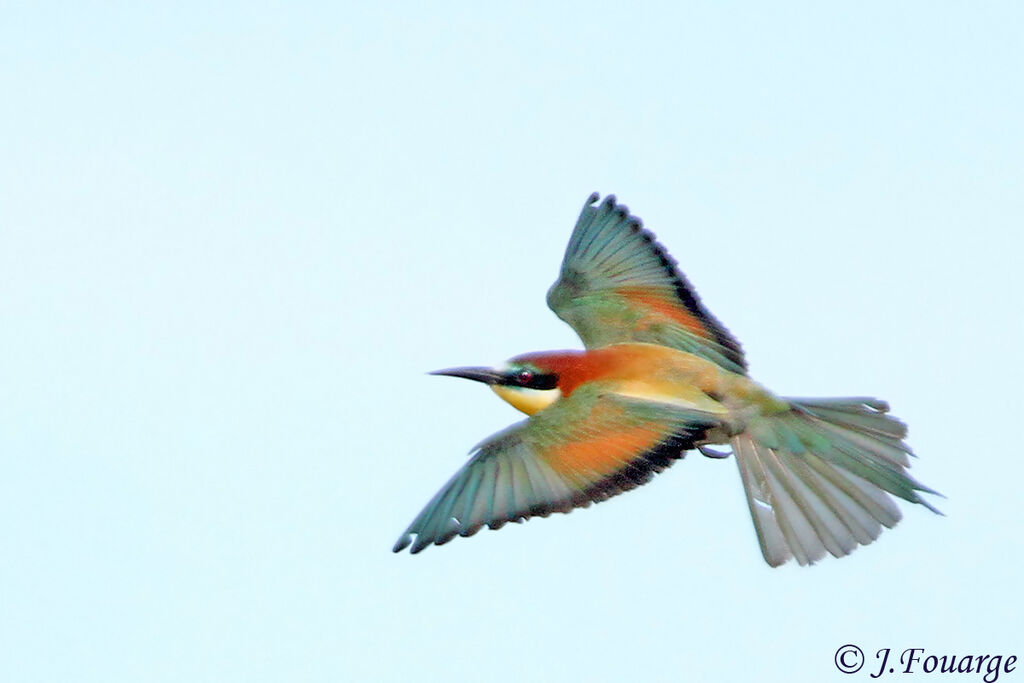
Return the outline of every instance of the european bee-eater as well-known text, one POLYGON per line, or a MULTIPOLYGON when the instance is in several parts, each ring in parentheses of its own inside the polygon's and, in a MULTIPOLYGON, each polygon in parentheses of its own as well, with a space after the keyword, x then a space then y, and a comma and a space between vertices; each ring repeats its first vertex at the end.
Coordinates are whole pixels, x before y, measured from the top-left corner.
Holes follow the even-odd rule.
POLYGON ((749 378, 741 346, 707 310, 664 248, 622 204, 594 193, 587 199, 571 236, 558 279, 547 294, 548 306, 577 332, 587 349, 526 353, 494 368, 467 367, 434 372, 483 382, 507 402, 530 417, 479 443, 468 461, 427 505, 393 546, 396 553, 412 544, 411 553, 490 527, 584 507, 645 484, 692 448, 717 459, 731 455, 709 447, 727 444, 737 463, 763 556, 769 565, 778 566, 793 557, 803 566, 830 554, 840 557, 877 538, 883 526, 892 528, 902 515, 889 494, 937 511, 917 492, 936 493, 910 477, 905 424, 887 414, 888 404, 873 398, 782 399, 749 378))

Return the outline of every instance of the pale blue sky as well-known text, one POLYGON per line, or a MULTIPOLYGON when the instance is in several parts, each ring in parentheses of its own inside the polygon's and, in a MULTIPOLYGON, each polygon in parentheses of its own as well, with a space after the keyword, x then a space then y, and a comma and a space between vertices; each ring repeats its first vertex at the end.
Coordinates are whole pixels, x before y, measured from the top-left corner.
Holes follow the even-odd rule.
POLYGON ((1021 573, 1021 275, 1024 151, 1024 12, 1017 3, 668 3, 633 6, 589 3, 475 7, 452 3, 381 6, 177 3, 160 9, 133 3, 0 3, 0 644, 0 680, 13 681, 873 680, 837 674, 831 661, 838 646, 1023 655, 1021 573), (690 457, 641 490, 596 507, 458 540, 414 557, 389 552, 396 537, 478 441, 519 417, 481 386, 423 374, 438 367, 494 363, 523 351, 579 346, 574 334, 543 305, 578 209, 593 190, 616 193, 661 237, 713 312, 744 342, 754 377, 785 395, 880 395, 910 424, 916 477, 945 493, 945 519, 904 504, 904 522, 849 558, 771 571, 760 557, 734 463, 690 457))

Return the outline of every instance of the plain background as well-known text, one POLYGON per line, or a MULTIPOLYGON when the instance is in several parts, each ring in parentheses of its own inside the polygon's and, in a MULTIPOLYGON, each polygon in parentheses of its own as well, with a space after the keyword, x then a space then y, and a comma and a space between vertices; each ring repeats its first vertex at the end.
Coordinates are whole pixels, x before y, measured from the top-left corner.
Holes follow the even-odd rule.
POLYGON ((1024 93, 1020 3, 650 3, 587 3, 473 7, 466 3, 304 4, 1 3, 0 30, 0 679, 5 681, 866 680, 878 648, 923 647, 927 654, 1024 654, 1021 633, 1021 247, 1024 93), (911 425, 915 476, 946 494, 943 518, 904 504, 904 522, 849 558, 771 570, 761 560, 734 464, 690 456, 641 490, 596 507, 458 540, 414 557, 390 553, 392 542, 478 440, 520 418, 481 386, 423 374, 438 367, 495 363, 523 351, 579 346, 575 335, 543 305, 578 210, 593 190, 616 193, 659 235, 713 311, 745 345, 753 376, 784 395, 878 395, 911 425), (846 642, 868 651, 869 665, 856 677, 837 674, 832 655, 846 642))

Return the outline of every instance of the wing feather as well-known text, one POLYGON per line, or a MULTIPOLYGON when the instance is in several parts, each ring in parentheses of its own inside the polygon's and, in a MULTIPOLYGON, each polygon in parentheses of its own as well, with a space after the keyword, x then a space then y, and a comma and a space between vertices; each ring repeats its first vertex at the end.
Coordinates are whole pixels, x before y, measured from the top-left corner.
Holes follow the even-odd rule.
POLYGON ((599 194, 593 193, 585 204, 569 241, 558 280, 548 292, 548 304, 557 315, 575 329, 588 349, 623 342, 643 342, 664 345, 704 357, 731 371, 745 373, 745 363, 740 345, 704 307, 692 287, 677 269, 675 261, 636 217, 609 195, 598 205, 599 194))
POLYGON ((411 545, 414 554, 433 544, 444 544, 456 535, 471 536, 484 526, 497 529, 510 521, 519 521, 556 512, 564 513, 608 498, 646 483, 702 438, 706 430, 719 424, 713 415, 609 393, 593 386, 581 388, 544 411, 489 438, 475 449, 468 463, 439 491, 396 542, 395 553, 411 545))

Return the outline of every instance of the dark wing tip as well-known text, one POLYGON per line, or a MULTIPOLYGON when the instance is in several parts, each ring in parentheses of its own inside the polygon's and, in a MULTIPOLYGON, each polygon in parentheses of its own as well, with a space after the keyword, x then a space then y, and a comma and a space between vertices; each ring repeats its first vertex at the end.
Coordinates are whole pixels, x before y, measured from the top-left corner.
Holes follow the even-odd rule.
POLYGON ((398 540, 393 547, 392 552, 397 553, 401 552, 406 548, 412 543, 413 537, 411 533, 407 533, 402 535, 398 540))
POLYGON ((418 533, 410 551, 413 554, 417 554, 434 543, 436 539, 431 538, 429 539, 422 534, 418 533))
MULTIPOLYGON (((633 218, 630 214, 628 206, 618 203, 616 196, 613 194, 607 194, 597 209, 605 214, 614 213, 621 221, 629 220, 633 218)), ((592 207, 594 202, 599 199, 599 193, 595 192, 589 196, 586 207, 592 207)))

